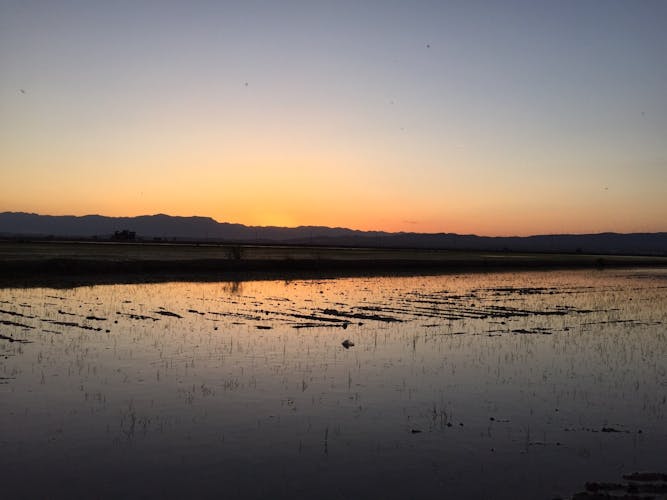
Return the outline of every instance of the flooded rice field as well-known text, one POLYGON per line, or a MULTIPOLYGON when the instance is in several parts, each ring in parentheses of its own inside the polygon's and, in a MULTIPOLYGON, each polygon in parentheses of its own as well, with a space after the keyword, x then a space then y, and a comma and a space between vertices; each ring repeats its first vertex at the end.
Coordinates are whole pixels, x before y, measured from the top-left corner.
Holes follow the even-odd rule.
POLYGON ((598 498, 600 494, 630 498, 663 498, 667 493, 667 274, 665 270, 540 272, 317 280, 103 285, 70 289, 16 288, 0 290, 0 462, 3 498, 221 497, 226 498, 505 498, 509 499, 598 498))

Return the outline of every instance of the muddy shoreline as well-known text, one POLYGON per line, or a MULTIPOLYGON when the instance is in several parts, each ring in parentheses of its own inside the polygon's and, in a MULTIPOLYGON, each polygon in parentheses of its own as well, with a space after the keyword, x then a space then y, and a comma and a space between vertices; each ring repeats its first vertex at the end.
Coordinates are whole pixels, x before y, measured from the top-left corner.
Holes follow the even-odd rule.
POLYGON ((0 287, 17 286, 79 286, 99 284, 130 283, 155 283, 173 281, 248 281, 271 279, 307 279, 367 276, 410 276, 469 272, 588 269, 667 267, 667 258, 618 256, 534 254, 527 255, 478 253, 447 255, 425 259, 398 255, 394 258, 376 258, 370 253, 362 258, 293 258, 271 259, 262 258, 240 259, 137 259, 117 260, 109 258, 99 259, 87 257, 63 258, 45 255, 38 258, 0 260, 0 287))
POLYGON ((183 281, 242 281, 272 279, 294 279, 338 277, 430 275, 466 272, 654 267, 667 267, 667 257, 608 255, 493 252, 371 248, 355 248, 288 246, 168 244, 141 244, 70 242, 0 242, 0 286, 64 286, 83 284, 183 281))

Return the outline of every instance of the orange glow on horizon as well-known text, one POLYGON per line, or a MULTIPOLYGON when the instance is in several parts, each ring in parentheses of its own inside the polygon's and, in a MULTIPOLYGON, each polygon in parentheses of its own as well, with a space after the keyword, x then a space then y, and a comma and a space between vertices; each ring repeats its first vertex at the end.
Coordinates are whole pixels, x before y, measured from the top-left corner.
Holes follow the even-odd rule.
MULTIPOLYGON (((385 213, 371 212, 355 216, 348 212, 319 214, 313 211, 281 211, 259 210, 247 213, 209 214, 191 210, 174 211, 149 209, 132 211, 124 210, 70 210, 54 211, 27 209, 14 211, 34 212, 43 215, 101 215, 113 217, 131 217, 143 215, 155 215, 159 213, 174 216, 209 216, 218 222, 222 222, 264 227, 270 226, 283 227, 316 226, 337 227, 365 231, 472 234, 480 236, 527 236, 545 234, 585 234, 607 232, 629 233, 634 232, 660 232, 662 220, 657 213, 652 226, 648 220, 644 226, 636 229, 630 216, 614 225, 596 225, 595 214, 580 218, 579 224, 563 225, 561 210, 551 214, 536 212, 531 219, 524 215, 493 220, 481 218, 475 215, 462 215, 445 223, 439 218, 401 219, 398 214, 394 220, 389 211, 385 213)), ((4 207, 0 207, 0 211, 11 211, 4 207)))

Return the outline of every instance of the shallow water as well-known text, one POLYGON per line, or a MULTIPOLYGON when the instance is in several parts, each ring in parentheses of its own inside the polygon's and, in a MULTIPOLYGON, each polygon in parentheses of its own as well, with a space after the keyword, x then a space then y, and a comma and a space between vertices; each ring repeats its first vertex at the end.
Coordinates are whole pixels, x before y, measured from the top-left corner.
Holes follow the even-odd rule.
POLYGON ((564 498, 584 489, 586 481, 622 481, 622 475, 637 471, 666 472, 667 430, 667 272, 643 271, 539 272, 265 282, 108 285, 63 289, 0 289, 0 465, 3 493, 11 497, 238 497, 396 498, 438 496, 445 498, 564 498), (347 350, 341 343, 347 339, 355 344, 347 350))

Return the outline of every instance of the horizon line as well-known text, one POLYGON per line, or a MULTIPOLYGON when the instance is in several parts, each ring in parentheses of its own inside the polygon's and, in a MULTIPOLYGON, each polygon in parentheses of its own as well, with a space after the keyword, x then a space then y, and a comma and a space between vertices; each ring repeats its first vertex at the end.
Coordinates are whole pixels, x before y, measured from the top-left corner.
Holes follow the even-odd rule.
POLYGON ((0 214, 15 214, 32 215, 42 217, 71 217, 75 218, 94 217, 133 219, 143 217, 155 217, 160 216, 189 219, 195 218, 211 220, 218 224, 238 225, 250 228, 269 228, 288 229, 311 228, 337 229, 363 233, 383 233, 387 235, 430 235, 434 236, 441 235, 469 236, 483 238, 525 238, 551 236, 574 236, 597 235, 619 235, 662 234, 667 233, 667 229, 663 231, 652 231, 622 232, 610 231, 588 232, 543 233, 523 235, 498 235, 494 236, 472 233, 434 232, 389 231, 376 229, 366 230, 340 226, 312 225, 285 226, 267 225, 252 225, 236 222, 220 221, 212 216, 198 215, 173 215, 162 212, 151 214, 145 214, 130 216, 114 216, 91 213, 82 215, 66 214, 43 214, 34 212, 16 211, 4 211, 0 214))

